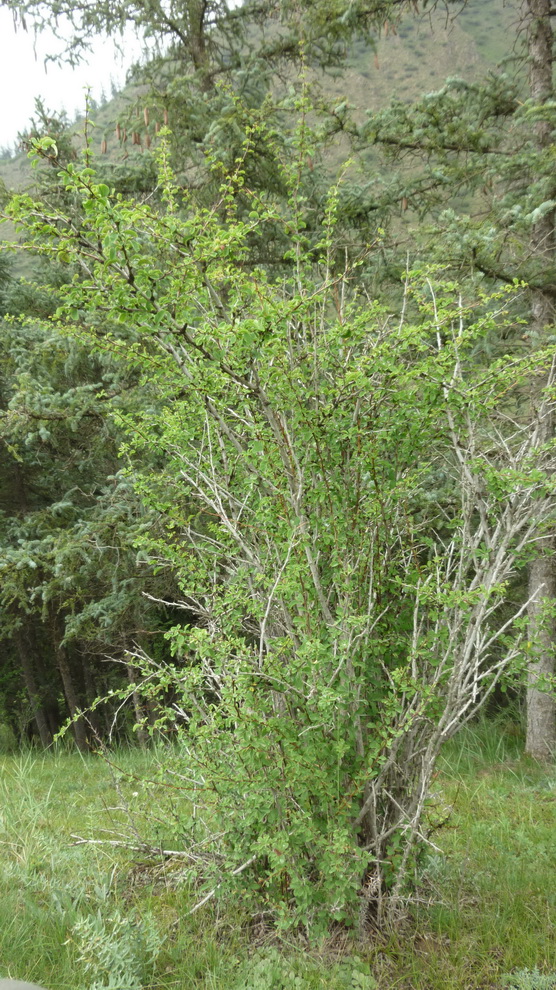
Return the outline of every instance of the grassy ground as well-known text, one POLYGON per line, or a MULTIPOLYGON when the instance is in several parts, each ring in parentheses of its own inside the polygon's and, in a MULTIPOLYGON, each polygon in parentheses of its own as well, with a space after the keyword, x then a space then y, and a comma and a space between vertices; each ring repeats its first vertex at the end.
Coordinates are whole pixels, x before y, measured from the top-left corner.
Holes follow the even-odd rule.
MULTIPOLYGON (((348 944, 342 957, 338 944, 329 944, 312 956, 286 944, 280 953, 269 938, 253 940, 246 921, 234 905, 219 909, 208 907, 187 918, 193 899, 186 886, 115 846, 72 845, 71 834, 101 837, 115 819, 125 822, 127 807, 148 794, 136 780, 110 775, 100 759, 64 753, 0 758, 0 974, 36 981, 54 990, 107 987, 136 990, 143 986, 203 990, 336 990, 408 988, 422 990, 460 990, 501 986, 501 975, 516 970, 556 972, 556 771, 542 768, 520 756, 520 742, 507 727, 484 727, 467 730, 445 752, 435 785, 434 803, 439 814, 449 814, 448 822, 435 836, 441 852, 434 852, 427 863, 421 903, 415 907, 413 916, 395 937, 366 944, 348 944)), ((118 766, 142 776, 152 758, 133 751, 117 755, 118 766)), ((551 985, 539 977, 525 977, 524 989, 536 990, 551 985)))

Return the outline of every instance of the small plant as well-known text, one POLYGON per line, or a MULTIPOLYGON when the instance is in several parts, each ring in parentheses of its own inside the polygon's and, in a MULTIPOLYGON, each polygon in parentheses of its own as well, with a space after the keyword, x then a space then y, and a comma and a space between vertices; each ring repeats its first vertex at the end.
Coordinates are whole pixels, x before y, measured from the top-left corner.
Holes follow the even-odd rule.
MULTIPOLYGON (((241 970, 237 981, 234 985, 234 990, 310 990, 322 986, 322 964, 310 959, 285 957, 276 948, 262 953, 257 953, 241 970)), ((334 977, 333 985, 338 990, 376 990, 377 984, 370 972, 370 967, 355 956, 344 960, 332 966, 334 977)))
POLYGON ((503 979, 503 986, 515 990, 556 990, 556 972, 545 974, 541 974, 537 969, 531 970, 523 969, 507 975, 503 979))
POLYGON ((117 909, 105 918, 99 910, 94 916, 80 919, 72 928, 72 940, 77 944, 79 961, 92 979, 89 990, 140 990, 149 981, 163 942, 151 914, 139 915, 133 912, 125 915, 117 909))

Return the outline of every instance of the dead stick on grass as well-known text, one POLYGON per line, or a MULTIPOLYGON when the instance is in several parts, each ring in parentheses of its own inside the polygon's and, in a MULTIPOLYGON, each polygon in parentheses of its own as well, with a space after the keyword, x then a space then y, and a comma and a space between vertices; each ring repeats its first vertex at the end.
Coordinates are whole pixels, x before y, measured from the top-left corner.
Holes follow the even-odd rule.
POLYGON ((159 856, 187 858, 195 861, 195 857, 186 851, 166 850, 156 847, 145 845, 132 845, 124 841, 114 840, 87 839, 71 833, 71 838, 75 840, 74 845, 87 844, 106 845, 124 848, 131 851, 141 852, 159 856))

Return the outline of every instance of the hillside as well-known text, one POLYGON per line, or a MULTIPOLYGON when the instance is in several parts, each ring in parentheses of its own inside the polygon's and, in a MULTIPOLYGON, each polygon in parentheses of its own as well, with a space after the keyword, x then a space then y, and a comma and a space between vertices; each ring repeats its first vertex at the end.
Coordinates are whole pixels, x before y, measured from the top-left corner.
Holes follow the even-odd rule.
POLYGON ((448 77, 459 77, 472 81, 497 68, 508 55, 508 37, 514 33, 508 30, 516 18, 516 7, 501 0, 472 0, 468 7, 448 18, 445 11, 437 10, 434 14, 412 18, 407 16, 395 33, 387 29, 377 41, 375 52, 360 42, 355 46, 341 80, 334 80, 334 89, 342 93, 353 105, 362 109, 379 109, 395 98, 410 102, 422 94, 440 88, 448 77))
MULTIPOLYGON (((379 109, 393 99, 411 101, 423 93, 439 88, 448 77, 458 76, 471 81, 500 66, 503 59, 509 56, 507 38, 515 33, 510 29, 517 16, 517 5, 503 0, 471 0, 467 8, 448 17, 445 11, 438 10, 426 16, 407 17, 397 30, 387 26, 373 48, 363 42, 355 43, 342 73, 319 77, 324 90, 333 96, 346 100, 357 110, 379 109)), ((115 125, 136 107, 140 90, 136 85, 129 85, 118 95, 92 114, 95 125, 92 135, 92 147, 100 155, 102 142, 107 141, 107 157, 115 163, 141 154, 142 148, 133 147, 129 141, 125 148, 116 138, 115 125)), ((24 189, 31 176, 25 153, 21 153, 11 160, 0 162, 0 177, 8 189, 24 189)), ((80 123, 76 127, 76 139, 82 141, 80 123)))

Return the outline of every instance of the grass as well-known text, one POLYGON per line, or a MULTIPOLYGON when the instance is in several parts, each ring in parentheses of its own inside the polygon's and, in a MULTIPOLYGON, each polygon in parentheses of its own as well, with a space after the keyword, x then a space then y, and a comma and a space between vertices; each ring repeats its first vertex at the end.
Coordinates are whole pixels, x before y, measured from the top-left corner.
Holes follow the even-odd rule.
POLYGON ((125 818, 127 802, 141 803, 141 775, 148 771, 152 756, 130 750, 116 754, 115 764, 137 776, 127 782, 123 773, 111 776, 100 759, 64 752, 42 755, 31 753, 0 758, 0 975, 35 981, 54 990, 107 986, 106 973, 122 966, 118 987, 129 990, 144 986, 206 990, 355 990, 394 990, 475 990, 499 987, 504 973, 528 970, 515 984, 533 990, 543 974, 556 971, 556 886, 555 879, 556 773, 521 756, 521 739, 511 726, 485 723, 463 731, 442 756, 431 803, 432 813, 449 820, 434 837, 441 851, 432 851, 425 866, 421 898, 404 927, 395 936, 363 945, 352 942, 343 956, 334 942, 311 954, 259 937, 253 945, 253 933, 237 904, 210 906, 188 917, 193 892, 138 856, 113 847, 72 844, 71 833, 95 837, 125 818))
POLYGON ((410 969, 412 987, 490 987, 500 975, 518 969, 556 970, 556 847, 554 840, 556 821, 556 773, 520 756, 520 740, 502 725, 497 730, 485 723, 478 728, 465 730, 444 754, 435 788, 437 798, 452 808, 449 823, 439 837, 442 854, 431 857, 428 867, 428 883, 437 903, 416 919, 428 936, 429 946, 417 937, 427 959, 425 967, 417 952, 410 969))

